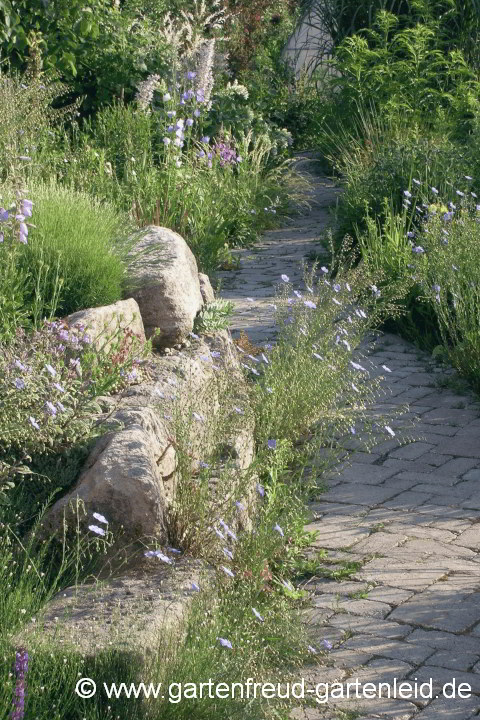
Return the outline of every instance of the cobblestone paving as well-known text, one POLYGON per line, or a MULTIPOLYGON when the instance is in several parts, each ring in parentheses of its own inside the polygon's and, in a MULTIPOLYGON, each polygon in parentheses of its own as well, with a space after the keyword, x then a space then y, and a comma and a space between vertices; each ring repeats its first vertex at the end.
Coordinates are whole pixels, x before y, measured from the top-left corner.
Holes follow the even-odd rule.
MULTIPOLYGON (((388 696, 356 700, 331 700, 326 704, 311 703, 292 712, 297 720, 331 720, 356 718, 402 720, 467 720, 480 714, 480 403, 471 395, 458 394, 453 383, 454 374, 429 366, 428 357, 397 336, 383 336, 375 342, 370 358, 374 372, 386 364, 392 372, 384 373, 386 392, 373 411, 408 404, 409 413, 392 422, 398 437, 382 441, 369 453, 353 450, 346 464, 328 478, 328 491, 311 505, 312 520, 306 529, 318 531, 310 553, 325 549, 333 568, 343 568, 346 562, 358 563, 345 581, 313 577, 304 587, 311 592, 312 605, 306 616, 312 645, 321 651, 302 672, 307 688, 320 683, 345 682, 376 683, 432 683, 432 698, 388 696), (470 685, 471 697, 444 698, 442 688, 453 681, 470 685), (397 442, 401 427, 416 423, 404 445, 397 442), (330 651, 322 651, 325 638, 334 645, 330 651)), ((282 272, 287 272, 294 283, 301 280, 299 263, 328 217, 326 209, 337 193, 325 179, 316 180, 315 197, 319 202, 308 215, 284 230, 266 234, 264 241, 242 259, 240 272, 233 275, 223 295, 236 301, 235 330, 245 329, 255 342, 263 342, 274 334, 273 315, 267 304, 273 302, 273 287, 282 272)))

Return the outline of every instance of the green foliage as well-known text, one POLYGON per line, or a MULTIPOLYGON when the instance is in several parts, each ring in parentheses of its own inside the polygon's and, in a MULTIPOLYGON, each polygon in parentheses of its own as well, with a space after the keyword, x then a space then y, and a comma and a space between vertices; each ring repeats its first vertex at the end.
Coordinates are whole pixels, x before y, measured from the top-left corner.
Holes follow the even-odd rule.
POLYGON ((58 3, 41 0, 3 0, 0 13, 4 20, 0 37, 0 53, 15 67, 21 70, 25 69, 32 46, 38 46, 42 52, 42 63, 46 71, 59 73, 68 84, 76 97, 85 97, 84 108, 89 111, 117 97, 132 99, 136 84, 150 72, 167 69, 169 52, 164 37, 158 32, 159 10, 164 3, 155 3, 149 8, 136 0, 129 0, 121 5, 110 0, 91 0, 88 5, 79 0, 62 0, 58 3))
MULTIPOLYGON (((92 196, 52 182, 32 184, 30 194, 34 204, 35 225, 29 236, 29 242, 19 258, 18 270, 25 277, 29 277, 31 290, 23 296, 26 305, 32 304, 35 294, 40 295, 44 307, 49 309, 51 314, 63 316, 84 308, 107 305, 121 299, 124 281, 128 244, 125 239, 127 231, 126 221, 109 202, 98 202, 92 196)), ((38 317, 43 317, 45 313, 37 312, 38 317)))
POLYGON ((209 333, 228 328, 234 309, 234 303, 230 301, 226 301, 222 299, 217 299, 205 305, 197 317, 195 322, 197 331, 209 333))
POLYGON ((110 333, 110 346, 106 352, 97 351, 88 332, 65 328, 61 322, 46 323, 37 331, 28 335, 19 329, 14 339, 7 345, 0 345, 0 372, 2 423, 0 434, 0 495, 6 484, 34 473, 32 461, 38 471, 41 456, 51 456, 82 444, 104 431, 97 419, 102 412, 95 399, 125 386, 139 374, 132 364, 149 348, 141 348, 136 339, 127 332, 110 333))
POLYGON ((397 119, 400 114, 411 124, 418 123, 425 129, 442 128, 454 129, 458 136, 465 137, 471 129, 472 107, 478 104, 478 80, 475 71, 468 65, 459 47, 447 53, 441 48, 435 23, 426 20, 404 29, 398 28, 398 19, 392 14, 385 11, 378 11, 372 28, 367 28, 346 39, 337 47, 333 64, 338 73, 332 76, 330 82, 335 91, 331 101, 336 103, 341 117, 347 121, 350 116, 355 117, 357 108, 371 104, 387 119, 397 119))
POLYGON ((433 310, 437 319, 445 349, 451 362, 473 385, 477 391, 480 387, 480 335, 478 325, 480 306, 480 294, 478 280, 480 270, 477 250, 480 239, 480 207, 478 200, 468 199, 466 194, 464 198, 454 198, 457 209, 454 213, 439 205, 431 206, 425 229, 429 233, 421 232, 418 239, 426 253, 418 258, 416 272, 422 284, 423 293, 433 310))

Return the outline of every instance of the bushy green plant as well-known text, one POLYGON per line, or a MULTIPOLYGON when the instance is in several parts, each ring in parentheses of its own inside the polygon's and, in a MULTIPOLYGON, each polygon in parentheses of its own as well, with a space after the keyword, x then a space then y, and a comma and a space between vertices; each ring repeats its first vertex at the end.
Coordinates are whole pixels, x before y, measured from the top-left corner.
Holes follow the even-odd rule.
POLYGON ((24 71, 33 46, 41 51, 41 62, 45 71, 60 74, 76 97, 83 97, 83 110, 90 112, 115 98, 133 99, 137 83, 151 72, 167 69, 170 55, 167 40, 158 31, 159 15, 165 14, 167 8, 161 0, 149 6, 135 0, 119 3, 108 0, 93 0, 87 6, 78 0, 45 3, 41 0, 6 0, 0 9, 0 15, 3 19, 0 37, 0 51, 13 67, 24 71))
POLYGON ((92 337, 84 330, 68 329, 60 322, 47 323, 32 335, 18 329, 15 339, 6 346, 0 344, 0 403, 3 421, 0 433, 0 491, 20 477, 33 475, 32 462, 38 463, 39 457, 60 454, 102 432, 102 428, 96 421, 102 411, 96 402, 97 397, 119 389, 135 379, 139 373, 134 364, 145 350, 131 335, 122 331, 113 335, 107 352, 95 351, 92 337))
POLYGON ((470 380, 476 389, 480 389, 480 335, 478 321, 480 309, 480 294, 478 279, 480 270, 477 249, 480 238, 480 205, 477 198, 469 197, 465 179, 461 190, 457 187, 460 197, 457 193, 449 204, 438 201, 429 205, 424 224, 419 230, 415 245, 425 251, 418 253, 415 272, 422 285, 423 293, 433 309, 438 322, 444 346, 453 365, 470 380))
POLYGON ((32 183, 30 194, 34 202, 35 222, 19 263, 19 271, 30 275, 31 292, 25 295, 26 305, 33 301, 32 293, 40 294, 43 305, 56 315, 66 315, 81 309, 109 304, 121 299, 125 276, 128 226, 124 218, 110 202, 100 202, 85 192, 77 191, 52 181, 48 183, 32 183))
POLYGON ((226 301, 222 299, 218 299, 206 304, 199 314, 196 319, 196 330, 202 332, 214 332, 220 330, 227 329, 234 310, 234 303, 230 301, 226 301))

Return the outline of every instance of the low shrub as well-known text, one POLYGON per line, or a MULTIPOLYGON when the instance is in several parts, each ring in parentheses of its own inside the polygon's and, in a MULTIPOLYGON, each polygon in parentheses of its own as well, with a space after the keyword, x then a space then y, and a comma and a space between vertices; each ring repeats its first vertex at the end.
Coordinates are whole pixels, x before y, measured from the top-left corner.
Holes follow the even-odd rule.
POLYGON ((469 181, 464 179, 463 183, 449 202, 437 199, 429 204, 425 211, 424 221, 415 238, 415 273, 421 285, 424 297, 429 303, 436 317, 445 349, 452 364, 466 377, 470 380, 476 390, 480 390, 480 335, 478 321, 480 310, 480 291, 479 284, 480 264, 478 250, 480 239, 480 205, 475 193, 468 193, 469 181))
MULTIPOLYGON (((19 264, 19 271, 30 275, 32 291, 41 295, 44 306, 55 315, 66 315, 85 308, 110 304, 121 298, 125 276, 128 226, 125 218, 108 202, 101 202, 85 192, 78 191, 53 182, 31 184, 30 195, 34 203, 34 224, 19 264)), ((26 305, 32 302, 32 295, 25 294, 26 305)))
MULTIPOLYGON (((102 412, 96 401, 97 397, 120 389, 136 379, 138 373, 135 364, 149 346, 141 349, 135 340, 122 331, 114 335, 108 352, 98 352, 91 346, 92 340, 85 331, 68 329, 60 322, 46 322, 38 331, 28 334, 18 328, 15 338, 7 345, 0 345, 0 391, 2 414, 2 426, 0 432, 0 499, 14 501, 15 495, 13 487, 33 481, 45 485, 45 475, 38 472, 42 459, 64 454, 74 450, 105 431, 98 419, 102 412)), ((43 503, 50 494, 59 490, 59 484, 52 483, 38 493, 36 486, 30 497, 43 503)), ((19 492, 23 495, 23 486, 19 492)))

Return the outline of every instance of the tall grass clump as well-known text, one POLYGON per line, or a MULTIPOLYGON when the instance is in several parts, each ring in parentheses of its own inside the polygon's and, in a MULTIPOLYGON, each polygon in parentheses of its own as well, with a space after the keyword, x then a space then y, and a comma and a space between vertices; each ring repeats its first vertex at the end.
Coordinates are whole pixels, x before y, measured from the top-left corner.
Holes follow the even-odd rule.
POLYGON ((33 301, 33 293, 39 294, 45 306, 52 308, 55 315, 66 315, 81 309, 113 303, 121 298, 125 276, 128 226, 125 217, 109 202, 101 202, 85 192, 75 190, 52 181, 32 184, 30 190, 35 209, 35 222, 19 266, 19 271, 30 275, 31 294, 25 298, 26 303, 33 301))

